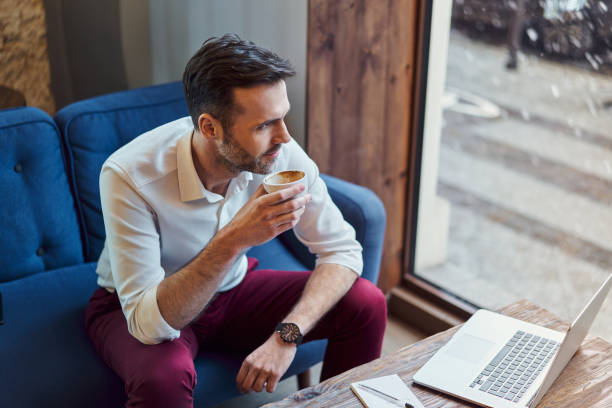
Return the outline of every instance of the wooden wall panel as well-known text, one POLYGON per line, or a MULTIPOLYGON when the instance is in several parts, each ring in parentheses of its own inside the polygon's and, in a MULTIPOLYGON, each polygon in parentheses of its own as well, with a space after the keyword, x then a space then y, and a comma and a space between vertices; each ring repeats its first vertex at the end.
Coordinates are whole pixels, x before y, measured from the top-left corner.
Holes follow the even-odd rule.
POLYGON ((386 207, 388 217, 384 251, 379 285, 385 292, 398 284, 401 274, 405 240, 407 176, 414 77, 413 61, 415 57, 418 0, 310 0, 308 35, 307 151, 323 172, 369 187, 380 196, 386 207))

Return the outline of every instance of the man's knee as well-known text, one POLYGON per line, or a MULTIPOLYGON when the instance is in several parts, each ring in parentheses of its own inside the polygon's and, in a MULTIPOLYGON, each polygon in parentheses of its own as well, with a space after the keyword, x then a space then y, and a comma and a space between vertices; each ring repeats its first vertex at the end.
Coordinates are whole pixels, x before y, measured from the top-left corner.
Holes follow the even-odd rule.
POLYGON ((345 304, 356 312, 361 317, 372 319, 379 321, 386 322, 387 308, 385 296, 377 286, 368 280, 360 277, 345 296, 343 300, 345 304))
POLYGON ((169 357, 156 361, 147 362, 141 366, 139 373, 133 378, 126 382, 126 391, 128 395, 128 407, 160 407, 164 406, 181 407, 193 407, 193 393, 196 383, 196 374, 193 360, 169 357))

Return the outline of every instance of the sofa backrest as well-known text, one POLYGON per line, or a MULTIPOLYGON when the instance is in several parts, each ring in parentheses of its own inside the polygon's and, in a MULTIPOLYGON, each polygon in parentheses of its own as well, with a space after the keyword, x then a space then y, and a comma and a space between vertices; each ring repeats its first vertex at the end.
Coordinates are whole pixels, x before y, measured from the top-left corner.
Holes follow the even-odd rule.
POLYGON ((99 176, 102 165, 110 154, 139 135, 165 123, 188 115, 181 83, 175 82, 167 84, 119 92, 77 102, 62 109, 56 114, 55 119, 63 136, 72 165, 71 176, 74 192, 77 199, 77 210, 83 230, 83 242, 85 246, 85 261, 97 261, 104 244, 105 233, 99 194, 99 176))
POLYGON ((6 282, 44 271, 83 262, 83 252, 73 197, 70 190, 59 132, 52 118, 44 112, 34 107, 0 110, 0 204, 0 282, 6 282))

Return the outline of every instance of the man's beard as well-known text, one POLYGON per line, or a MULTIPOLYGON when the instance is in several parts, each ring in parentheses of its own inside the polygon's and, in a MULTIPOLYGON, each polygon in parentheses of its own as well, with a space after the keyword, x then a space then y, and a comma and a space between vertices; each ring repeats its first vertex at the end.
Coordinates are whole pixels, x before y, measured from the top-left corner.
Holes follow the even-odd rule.
POLYGON ((257 157, 252 156, 243 148, 238 143, 230 132, 224 134, 224 140, 217 142, 216 160, 230 171, 236 173, 242 171, 246 171, 258 174, 266 174, 270 173, 274 165, 275 161, 264 162, 264 155, 273 153, 279 150, 281 145, 277 145, 262 155, 257 157))

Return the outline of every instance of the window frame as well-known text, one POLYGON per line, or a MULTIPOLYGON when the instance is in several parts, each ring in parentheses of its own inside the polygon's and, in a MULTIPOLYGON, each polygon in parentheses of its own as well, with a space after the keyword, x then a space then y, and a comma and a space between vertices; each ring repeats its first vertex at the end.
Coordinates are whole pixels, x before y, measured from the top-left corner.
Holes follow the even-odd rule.
POLYGON ((418 17, 419 23, 416 30, 417 50, 415 57, 415 83, 413 99, 412 124, 410 143, 410 167, 406 201, 407 207, 403 265, 403 271, 399 288, 392 289, 392 298, 390 306, 394 313, 425 331, 431 333, 453 326, 459 321, 466 321, 479 307, 451 292, 415 274, 415 259, 417 239, 418 213, 425 118, 427 102, 426 98, 428 74, 430 42, 432 26, 433 2, 422 0, 420 4, 418 17), (412 312, 407 314, 407 309, 412 312))

